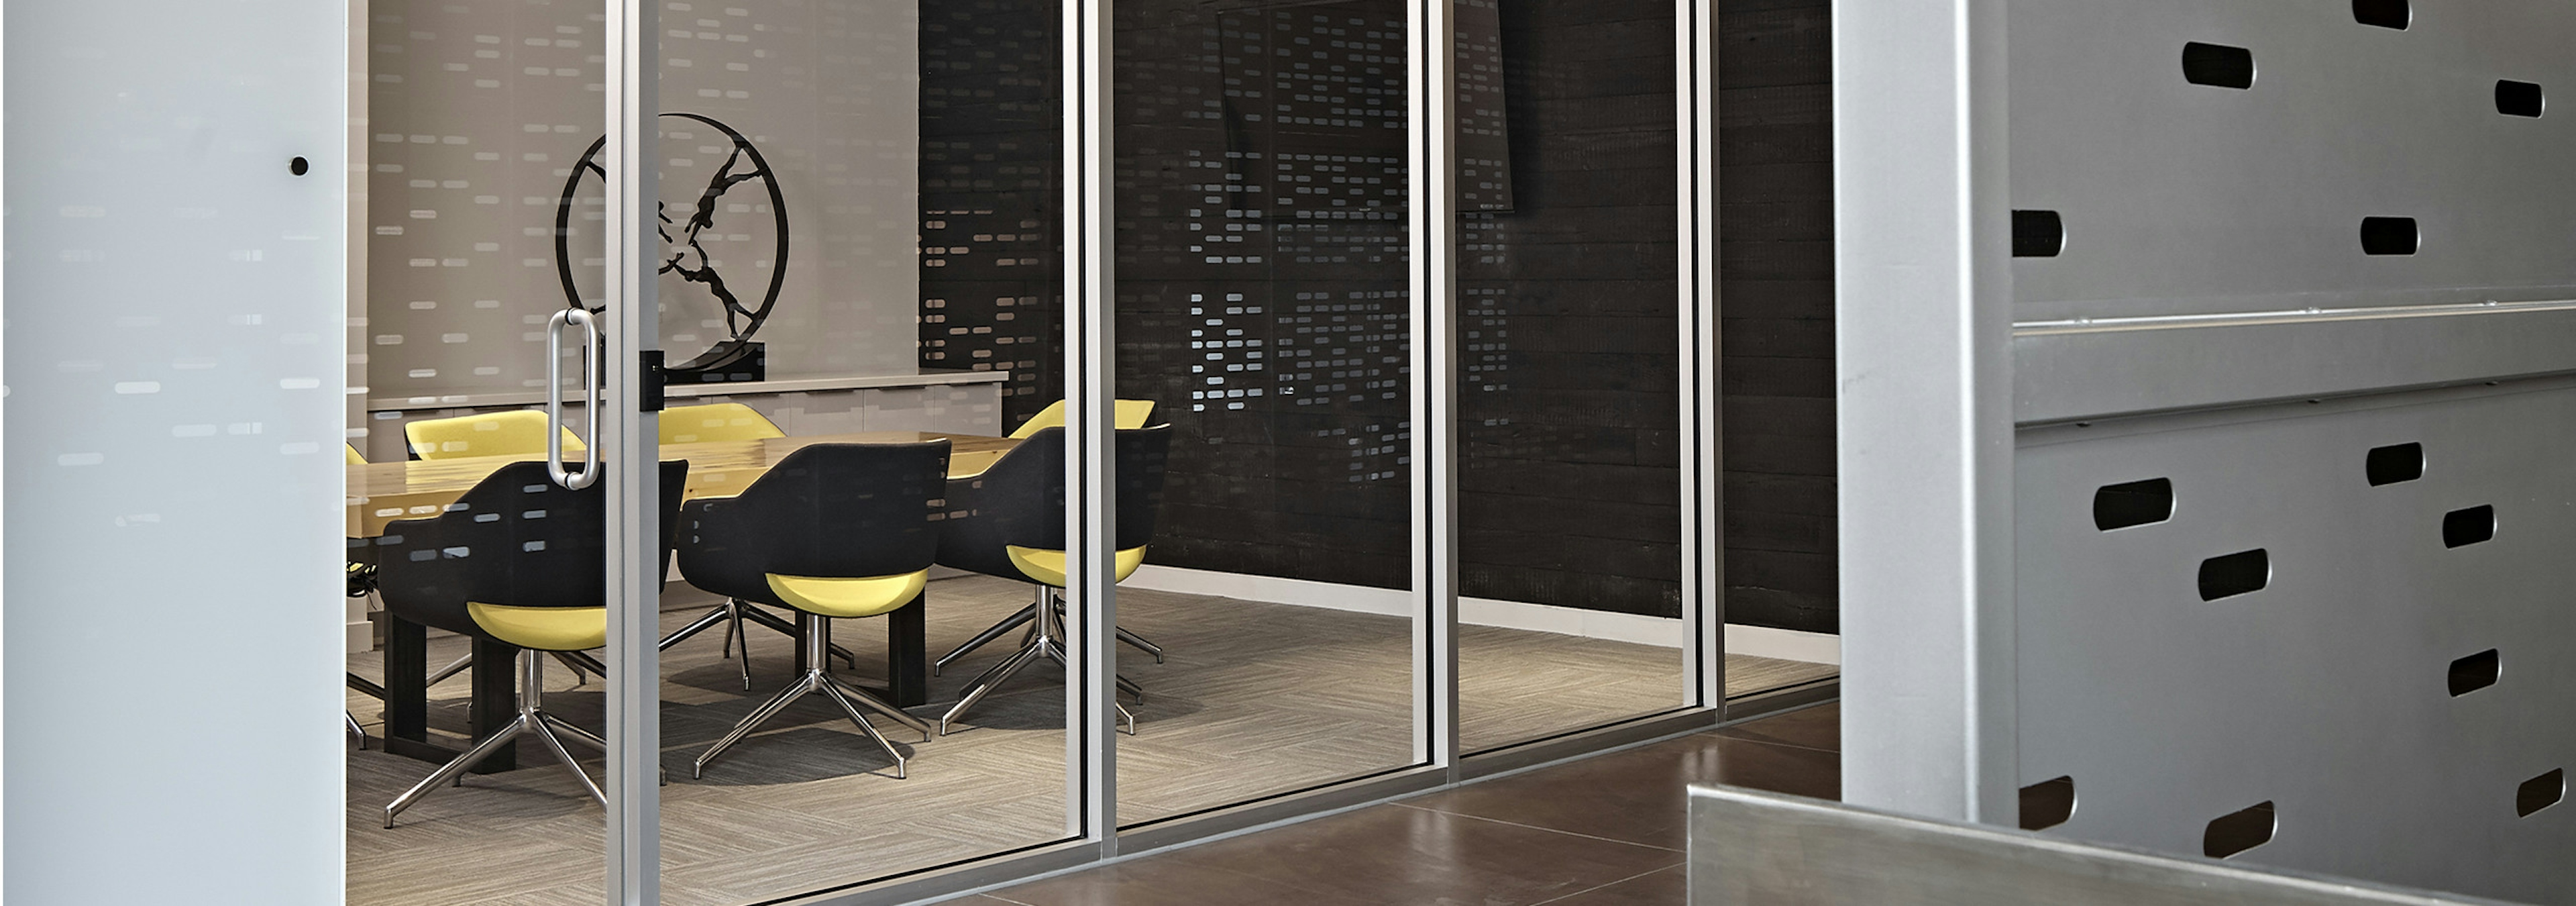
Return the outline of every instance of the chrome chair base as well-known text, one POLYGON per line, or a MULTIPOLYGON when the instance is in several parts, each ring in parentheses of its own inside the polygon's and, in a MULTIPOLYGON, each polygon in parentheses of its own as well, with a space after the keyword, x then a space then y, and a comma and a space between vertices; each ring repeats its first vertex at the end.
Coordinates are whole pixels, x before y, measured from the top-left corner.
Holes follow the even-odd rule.
MULTIPOLYGON (((594 673, 604 677, 606 672, 597 660, 579 652, 550 652, 554 657, 573 671, 577 679, 577 685, 585 685, 590 675, 594 673)), ((469 653, 453 661, 428 676, 425 685, 435 685, 470 667, 474 663, 473 655, 469 653)))
MULTIPOLYGON (((381 701, 385 699, 387 693, 382 686, 354 673, 344 671, 345 681, 348 688, 368 695, 381 701)), ((355 719, 353 714, 344 709, 344 726, 354 740, 356 746, 361 750, 366 749, 367 737, 362 727, 355 719)))
MULTIPOLYGON (((799 637, 795 624, 734 598, 726 600, 658 642, 658 650, 666 650, 721 623, 726 625, 724 644, 725 658, 732 658, 737 646, 742 655, 739 665, 743 688, 748 692, 752 687, 748 658, 748 640, 742 631, 743 622, 747 619, 793 638, 799 637)), ((841 659, 845 666, 855 668, 855 655, 835 643, 827 647, 831 654, 841 659)))
MULTIPOLYGON (((1012 618, 986 631, 990 635, 997 635, 1022 622, 1033 622, 1020 650, 969 682, 958 703, 942 716, 940 734, 952 733, 952 724, 994 689, 1006 682, 1021 669, 1041 657, 1051 660, 1061 667, 1067 666, 1064 644, 1062 603, 1051 588, 1038 586, 1039 599, 1012 618)), ((1141 686, 1123 676, 1116 677, 1118 690, 1127 693, 1140 705, 1145 701, 1141 686)), ((1116 702, 1113 695, 1112 702, 1125 726, 1125 733, 1136 735, 1136 721, 1132 712, 1116 702)), ((981 643, 970 641, 970 648, 981 643)))
POLYGON ((931 738, 929 725, 876 696, 830 675, 825 652, 829 650, 829 618, 815 614, 798 612, 795 626, 808 668, 795 681, 754 710, 694 761, 692 777, 702 777, 704 768, 745 736, 804 696, 819 693, 834 701, 859 728, 894 761, 896 779, 907 779, 907 759, 873 726, 861 709, 872 710, 922 734, 924 743, 931 738))
POLYGON ((470 747, 384 807, 384 827, 394 828, 396 816, 440 784, 452 781, 461 783, 463 773, 523 735, 535 735, 577 779, 587 793, 605 809, 605 795, 570 754, 558 732, 605 754, 608 747, 604 739, 542 710, 542 661, 535 650, 522 649, 518 654, 521 687, 517 714, 511 723, 470 747))
MULTIPOLYGON (((950 663, 998 639, 1012 630, 1031 621, 1035 616, 1038 605, 1034 603, 1020 609, 1009 617, 993 625, 934 662, 932 672, 934 676, 941 674, 950 663)), ((1116 633, 1120 640, 1151 655, 1157 664, 1165 663, 1165 650, 1122 626, 1116 633)), ((1052 590, 1041 585, 1041 589, 1051 601, 1059 626, 1064 616, 1064 605, 1060 596, 1055 595, 1052 590)))

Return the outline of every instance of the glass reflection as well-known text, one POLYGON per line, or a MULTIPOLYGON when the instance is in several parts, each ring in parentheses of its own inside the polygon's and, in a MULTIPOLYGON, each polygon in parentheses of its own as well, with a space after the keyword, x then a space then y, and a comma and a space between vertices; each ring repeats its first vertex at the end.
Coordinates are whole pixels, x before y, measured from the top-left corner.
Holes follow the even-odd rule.
POLYGON ((1469 0, 1461 5, 1460 243, 1459 302, 1460 717, 1463 749, 1486 749, 1672 709, 1684 704, 1680 572, 1678 220, 1672 5, 1618 0, 1469 0))
POLYGON ((1122 648, 1120 669, 1145 687, 1135 735, 1119 739, 1120 821, 1141 824, 1412 764, 1408 330, 1405 9, 1399 2, 1358 0, 1320 3, 1124 2, 1117 7, 1116 177, 1120 194, 1116 315, 1118 397, 1151 405, 1173 433, 1159 524, 1141 567, 1119 590, 1119 628, 1156 649, 1122 648))

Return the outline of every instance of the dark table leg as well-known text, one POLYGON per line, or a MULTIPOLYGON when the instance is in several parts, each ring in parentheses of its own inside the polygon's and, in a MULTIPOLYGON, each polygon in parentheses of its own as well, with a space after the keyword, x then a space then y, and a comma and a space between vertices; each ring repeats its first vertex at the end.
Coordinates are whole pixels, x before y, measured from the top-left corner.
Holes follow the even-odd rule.
POLYGON ((386 638, 383 652, 385 701, 383 734, 388 744, 388 750, 408 755, 401 743, 426 744, 427 683, 426 627, 387 613, 386 638))
MULTIPOLYGON (((888 676, 885 697, 897 706, 908 707, 926 703, 928 699, 928 661, 926 655, 925 593, 902 607, 887 614, 889 638, 888 676)), ((801 645, 797 645, 794 668, 800 674, 808 668, 801 645)))
MULTIPOLYGON (((517 717, 516 680, 518 647, 478 638, 473 641, 472 696, 470 707, 471 735, 477 741, 499 731, 517 717)), ((486 774, 515 770, 515 749, 515 745, 503 747, 472 769, 473 773, 486 774)))
POLYGON ((889 646, 889 688, 891 701, 898 706, 910 707, 926 703, 928 699, 928 659, 926 655, 926 591, 908 604, 888 614, 889 646))

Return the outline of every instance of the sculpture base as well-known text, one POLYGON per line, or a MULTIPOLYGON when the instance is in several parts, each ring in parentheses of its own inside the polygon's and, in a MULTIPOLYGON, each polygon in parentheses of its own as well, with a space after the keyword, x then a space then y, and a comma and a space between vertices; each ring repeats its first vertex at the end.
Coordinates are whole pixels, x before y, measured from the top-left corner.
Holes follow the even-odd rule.
POLYGON ((728 340, 687 361, 667 367, 665 372, 667 384, 715 384, 765 380, 765 343, 728 340))

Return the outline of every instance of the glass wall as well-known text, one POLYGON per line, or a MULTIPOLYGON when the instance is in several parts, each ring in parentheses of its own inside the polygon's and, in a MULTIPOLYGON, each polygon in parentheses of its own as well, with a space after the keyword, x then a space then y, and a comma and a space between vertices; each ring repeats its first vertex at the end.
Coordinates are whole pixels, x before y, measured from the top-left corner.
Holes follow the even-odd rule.
POLYGON ((717 906, 772 901, 1043 844, 1068 836, 1062 622, 1045 557, 1063 550, 1063 432, 1045 431, 1062 375, 1058 50, 1060 10, 1052 0, 734 0, 663 3, 661 48, 662 336, 675 367, 727 359, 726 343, 756 341, 762 370, 720 364, 665 413, 663 458, 718 465, 735 451, 697 435, 728 430, 721 404, 749 406, 786 436, 761 442, 767 466, 751 483, 709 469, 682 510, 676 579, 664 591, 665 634, 705 629, 663 651, 662 867, 665 902, 717 906), (921 484, 905 446, 945 444, 944 477, 921 484), (887 578, 928 569, 918 603, 906 603, 887 578), (896 497, 909 514, 887 522, 871 506, 896 497), (747 548, 763 579, 734 575, 747 548), (882 745, 854 722, 852 704, 886 741, 882 745), (828 647, 811 636, 828 623, 828 647))
MULTIPOLYGON (((1684 524, 1700 518, 1683 498, 1685 331, 1673 9, 1642 3, 1464 0, 1457 5, 1459 222, 1415 235, 1408 6, 1391 0, 1223 4, 1146 0, 1116 4, 1108 108, 1085 124, 1063 88, 1067 36, 1057 0, 660 0, 656 30, 659 335, 670 379, 657 450, 670 472, 671 563, 659 602, 659 886, 671 904, 769 903, 952 867, 1008 874, 993 858, 1148 825, 1177 840, 1206 813, 1700 704, 1686 669, 1684 524), (1064 608, 1067 361, 1067 201, 1090 182, 1115 201, 1113 226, 1094 248, 1113 266, 1116 516, 1118 733, 1067 734, 1070 651, 1093 635, 1064 608), (1416 408, 1437 384, 1415 372, 1414 242, 1455 242, 1458 369, 1453 433, 1457 552, 1424 549, 1416 408), (1443 609, 1413 579, 1455 556, 1457 715, 1439 714, 1443 609), (1101 131, 1115 152, 1094 174, 1065 172, 1067 121, 1101 131), (1086 752, 1115 753, 1115 801, 1084 799, 1086 752), (1456 717, 1455 750, 1429 728, 1456 717)), ((371 16, 363 293, 366 465, 351 465, 353 561, 474 565, 543 553, 579 573, 583 548, 527 526, 592 505, 517 475, 563 430, 573 453, 597 441, 576 400, 561 424, 544 424, 549 332, 568 329, 563 372, 582 373, 576 312, 619 318, 602 285, 610 167, 599 158, 607 44, 600 5, 569 0, 374 0, 371 16), (447 543, 430 522, 510 527, 509 542, 447 543), (473 497, 513 489, 548 505, 473 497)), ((406 617, 389 589, 378 649, 351 655, 350 715, 372 744, 350 754, 350 902, 596 902, 604 884, 602 809, 586 788, 606 767, 587 740, 606 724, 600 645, 491 629, 509 603, 471 585, 462 621, 406 617), (383 807, 448 757, 525 715, 567 748, 532 732, 383 826, 383 807)), ((1389 780, 1425 787, 1451 776, 1432 769, 1389 780)))
POLYGON ((1212 5, 1182 0, 1146 0, 1117 5, 1115 124, 1117 396, 1154 407, 1148 423, 1170 425, 1171 441, 1159 517, 1141 569, 1119 589, 1119 629, 1139 644, 1120 650, 1121 671, 1145 688, 1136 734, 1119 740, 1118 820, 1132 826, 1415 764, 1411 492, 1406 115, 1406 8, 1393 0, 1212 5))
MULTIPOLYGON (((664 0, 658 54, 659 325, 670 380, 659 440, 666 470, 687 463, 671 494, 673 554, 660 604, 660 887, 668 904, 741 904, 809 894, 1051 843, 1069 837, 1061 600, 1063 506, 1062 385, 1060 8, 1054 2, 974 0, 664 0)), ((598 3, 374 3, 371 277, 359 310, 371 332, 368 466, 352 468, 352 490, 393 515, 486 517, 513 530, 596 507, 601 488, 514 510, 478 504, 477 483, 544 454, 545 430, 473 430, 528 417, 546 386, 547 324, 564 311, 620 317, 601 284, 608 165, 601 155, 603 18, 598 3), (424 447, 406 435, 463 424, 424 447)), ((546 725, 586 774, 563 770, 545 738, 525 736, 383 827, 381 806, 527 703, 517 648, 476 625, 396 622, 383 650, 351 655, 351 673, 388 687, 390 705, 353 691, 350 714, 381 741, 387 712, 426 698, 425 739, 351 753, 349 898, 352 903, 597 903, 604 883, 602 808, 585 789, 606 767, 587 739, 606 725, 597 640, 531 639, 546 725), (385 677, 439 675, 424 694, 385 677)), ((432 531, 366 522, 367 554, 409 557, 432 531)), ((575 376, 566 436, 575 460, 593 437, 575 376)), ((582 373, 577 328, 567 333, 564 374, 582 373)), ((555 567, 597 575, 598 560, 555 567)))
POLYGON ((1716 23, 1729 62, 1714 78, 1724 96, 1745 99, 1716 136, 1724 149, 1717 166, 1726 192, 1718 219, 1724 306, 1722 336, 1724 564, 1725 638, 1731 661, 1725 691, 1730 698, 1810 684, 1839 675, 1838 610, 1833 149, 1830 9, 1811 5, 1741 12, 1716 23))
POLYGON ((1685 706, 1681 585, 1680 207, 1677 202, 1674 5, 1643 0, 1465 0, 1460 15, 1458 440, 1461 586, 1459 652, 1461 747, 1473 752, 1685 706))

